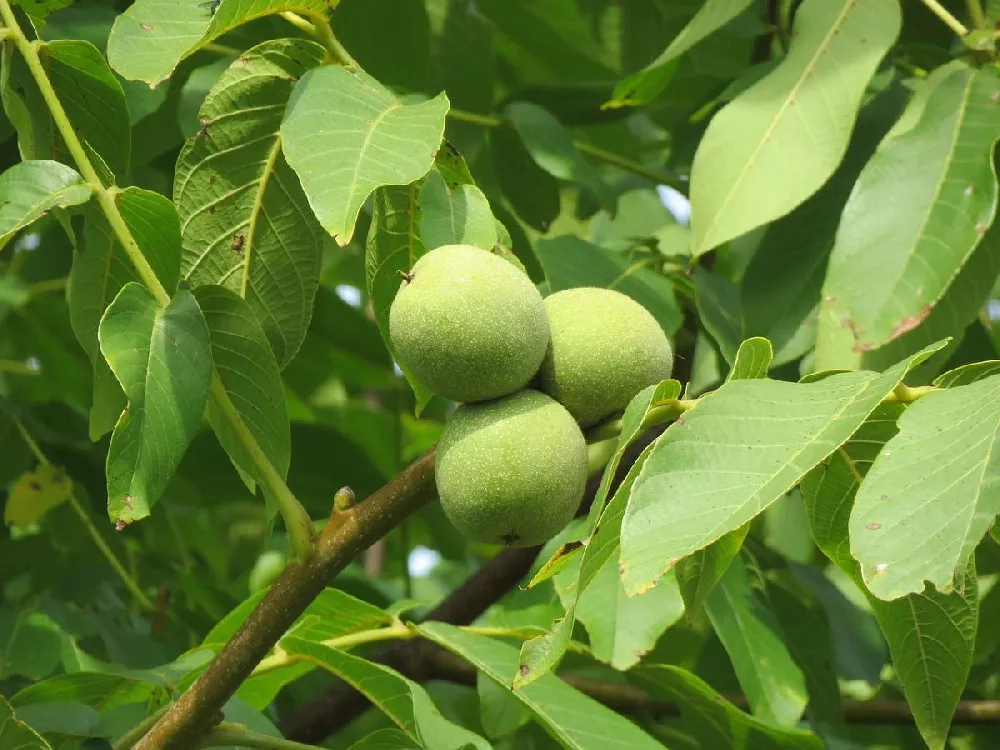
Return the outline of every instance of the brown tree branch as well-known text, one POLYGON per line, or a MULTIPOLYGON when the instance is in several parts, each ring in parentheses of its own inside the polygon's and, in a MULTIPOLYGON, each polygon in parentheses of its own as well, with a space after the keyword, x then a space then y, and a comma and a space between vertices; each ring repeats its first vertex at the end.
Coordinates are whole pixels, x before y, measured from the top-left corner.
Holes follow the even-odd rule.
POLYGON ((304 562, 290 563, 237 632, 225 645, 206 670, 135 746, 136 750, 179 750, 192 747, 215 723, 223 706, 295 620, 349 562, 417 510, 435 497, 433 476, 434 456, 433 451, 411 465, 389 483, 366 500, 345 511, 336 512, 319 536, 313 556, 304 562))

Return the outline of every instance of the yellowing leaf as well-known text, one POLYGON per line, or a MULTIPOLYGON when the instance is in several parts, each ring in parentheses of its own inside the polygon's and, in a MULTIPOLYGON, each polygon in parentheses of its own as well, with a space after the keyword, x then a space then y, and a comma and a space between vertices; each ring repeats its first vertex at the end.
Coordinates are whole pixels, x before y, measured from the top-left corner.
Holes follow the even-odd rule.
POLYGON ((10 492, 4 512, 4 521, 9 526, 26 527, 38 521, 50 510, 65 502, 70 496, 72 489, 72 481, 62 468, 50 465, 39 465, 34 470, 24 473, 18 480, 10 492))

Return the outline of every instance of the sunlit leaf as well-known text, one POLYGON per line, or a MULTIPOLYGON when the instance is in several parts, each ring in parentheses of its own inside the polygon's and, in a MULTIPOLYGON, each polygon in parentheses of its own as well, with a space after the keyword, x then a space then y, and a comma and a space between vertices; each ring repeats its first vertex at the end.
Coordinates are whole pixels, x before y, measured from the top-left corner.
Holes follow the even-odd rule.
POLYGON ((867 372, 842 373, 811 384, 761 380, 735 380, 727 383, 669 427, 658 440, 636 483, 622 524, 621 559, 626 589, 631 595, 646 589, 678 561, 748 522, 795 485, 811 469, 847 440, 910 368, 931 354, 936 345, 891 368, 883 375, 867 372), (725 440, 720 442, 719 429, 725 429, 725 440))
POLYGON ((142 81, 153 87, 168 78, 179 63, 202 46, 240 25, 264 16, 289 11, 300 13, 326 15, 340 0, 221 0, 216 8, 205 0, 138 0, 116 18, 108 40, 108 58, 111 65, 123 78, 142 81))
POLYGON ((899 32, 901 16, 897 0, 877 0, 861 3, 851 0, 807 0, 797 9, 789 52, 776 69, 721 110, 711 122, 700 143, 691 169, 692 252, 696 256, 785 214, 807 199, 828 179, 844 156, 859 106, 869 80, 899 32))
POLYGON ((913 126, 891 132, 866 166, 844 210, 823 293, 829 300, 832 313, 852 334, 859 352, 876 348, 916 327, 925 319, 992 224, 997 204, 997 182, 991 153, 1000 133, 995 115, 1000 94, 1000 77, 990 66, 977 71, 965 66, 956 66, 924 98, 916 98, 909 108, 921 110, 913 126), (897 202, 873 211, 872 196, 894 195, 897 202))
POLYGON ((282 147, 288 162, 298 175, 311 206, 324 229, 342 246, 351 241, 360 208, 376 188, 388 185, 408 185, 428 173, 441 142, 449 103, 443 92, 433 99, 419 103, 405 103, 367 74, 337 66, 327 66, 308 71, 299 81, 289 102, 281 129, 282 147))
POLYGON ((945 593, 962 582, 968 561, 1000 512, 1000 494, 995 490, 1000 477, 997 455, 1000 426, 1000 377, 991 377, 968 385, 954 386, 942 392, 928 394, 907 408, 898 421, 899 432, 886 443, 857 492, 850 522, 851 553, 860 563, 867 588, 881 599, 896 599, 909 593, 922 593, 926 580, 945 593))
POLYGON ((420 231, 423 244, 431 249, 445 245, 458 244, 471 245, 490 251, 497 242, 496 221, 490 209, 489 203, 481 190, 472 184, 448 184, 443 176, 436 170, 432 170, 423 182, 418 198, 421 208, 420 231))

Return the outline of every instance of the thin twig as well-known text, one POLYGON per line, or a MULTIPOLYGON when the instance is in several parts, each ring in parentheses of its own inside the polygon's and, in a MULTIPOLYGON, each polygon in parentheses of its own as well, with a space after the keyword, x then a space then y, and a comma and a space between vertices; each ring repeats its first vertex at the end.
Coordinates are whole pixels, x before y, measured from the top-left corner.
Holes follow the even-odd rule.
MULTIPOLYGON (((77 498, 75 491, 71 488, 68 497, 69 502, 75 511, 97 547, 103 555, 142 609, 153 611, 155 606, 138 584, 136 580, 131 576, 102 536, 77 498)), ((53 465, 20 420, 15 419, 14 424, 30 451, 41 465, 48 467, 53 465)))
POLYGON ((971 21, 974 27, 978 29, 983 29, 988 27, 988 22, 980 0, 966 0, 966 3, 971 21))
POLYGON ((327 50, 330 57, 337 64, 349 67, 358 67, 356 62, 336 37, 326 16, 321 13, 308 13, 308 20, 298 13, 288 11, 280 13, 281 17, 297 28, 319 40, 327 50))
POLYGON ((937 0, 922 0, 923 4, 946 25, 960 37, 963 37, 969 33, 969 29, 966 27, 937 0))
MULTIPOLYGON (((687 192, 687 186, 676 178, 660 170, 646 166, 615 153, 602 149, 587 142, 574 139, 573 144, 578 151, 595 159, 629 172, 655 183, 669 186, 683 193, 687 192)), ((506 119, 491 115, 484 115, 453 108, 448 111, 448 117, 457 122, 463 122, 491 129, 505 127, 510 124, 506 119)))

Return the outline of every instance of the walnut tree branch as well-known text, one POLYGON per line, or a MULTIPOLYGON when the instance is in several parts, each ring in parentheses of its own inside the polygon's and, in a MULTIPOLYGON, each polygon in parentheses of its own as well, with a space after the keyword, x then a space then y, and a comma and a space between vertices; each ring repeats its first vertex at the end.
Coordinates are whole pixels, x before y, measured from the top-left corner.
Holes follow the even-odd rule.
POLYGON ((136 750, 179 750, 189 748, 213 727, 223 706, 295 620, 347 564, 374 542, 435 497, 433 476, 434 456, 433 451, 412 464, 389 483, 366 500, 346 510, 336 511, 316 541, 314 554, 308 560, 291 562, 236 633, 224 646, 206 670, 135 746, 136 750))

